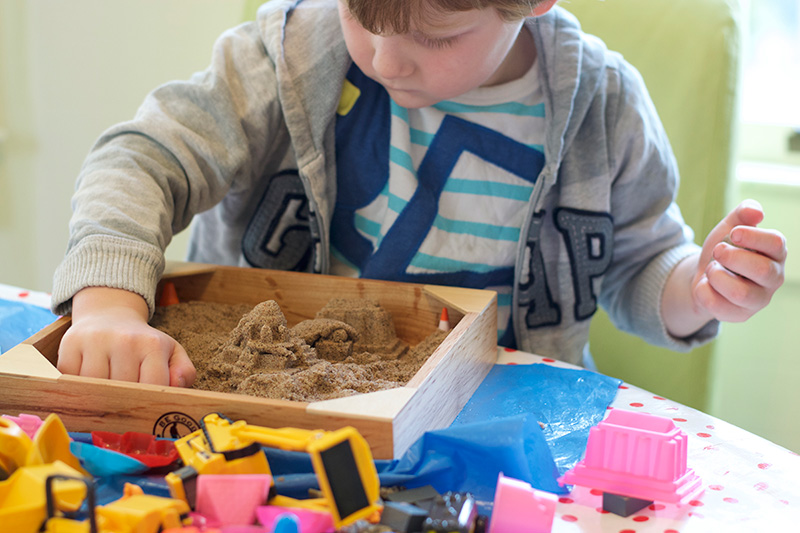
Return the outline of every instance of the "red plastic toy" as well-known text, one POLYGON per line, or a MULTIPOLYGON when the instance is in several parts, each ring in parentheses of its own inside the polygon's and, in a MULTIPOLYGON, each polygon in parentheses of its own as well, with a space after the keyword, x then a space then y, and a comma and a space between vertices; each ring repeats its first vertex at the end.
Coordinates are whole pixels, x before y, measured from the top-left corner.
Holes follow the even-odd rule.
POLYGON ((96 446, 113 450, 137 459, 151 468, 157 468, 169 465, 176 461, 179 456, 178 452, 173 442, 169 440, 157 439, 153 436, 145 433, 135 432, 127 432, 122 434, 100 431, 91 432, 92 443, 96 446))

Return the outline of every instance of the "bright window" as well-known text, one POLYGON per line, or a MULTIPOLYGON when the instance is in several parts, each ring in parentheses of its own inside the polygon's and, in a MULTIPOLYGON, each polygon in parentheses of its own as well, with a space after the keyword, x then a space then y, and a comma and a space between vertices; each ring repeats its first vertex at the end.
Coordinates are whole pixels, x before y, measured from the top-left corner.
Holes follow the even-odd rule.
POLYGON ((800 0, 748 0, 743 5, 746 13, 744 30, 743 75, 741 119, 746 123, 764 123, 796 127, 800 126, 800 0))

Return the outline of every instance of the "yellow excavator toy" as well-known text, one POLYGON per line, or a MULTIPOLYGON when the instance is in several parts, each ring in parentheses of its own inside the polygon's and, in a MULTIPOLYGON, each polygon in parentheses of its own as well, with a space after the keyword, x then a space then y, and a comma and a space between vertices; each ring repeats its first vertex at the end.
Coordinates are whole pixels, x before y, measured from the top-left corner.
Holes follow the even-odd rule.
POLYGON ((380 483, 368 443, 356 429, 348 426, 335 431, 284 428, 274 429, 250 425, 242 420, 234 422, 217 412, 204 416, 200 429, 176 441, 176 447, 185 466, 165 476, 171 495, 193 507, 196 500, 196 479, 198 475, 219 474, 271 474, 267 459, 261 447, 266 446, 291 451, 303 451, 309 453, 323 497, 319 498, 297 499, 275 494, 271 490, 268 504, 289 507, 297 507, 330 512, 337 528, 363 519, 378 521, 382 507, 379 496, 380 483))

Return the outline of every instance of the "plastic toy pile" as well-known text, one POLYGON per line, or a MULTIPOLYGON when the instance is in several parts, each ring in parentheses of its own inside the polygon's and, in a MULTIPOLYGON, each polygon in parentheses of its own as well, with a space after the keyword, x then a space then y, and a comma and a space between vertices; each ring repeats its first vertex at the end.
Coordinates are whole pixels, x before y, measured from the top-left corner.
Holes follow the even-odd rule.
MULTIPOLYGON (((474 497, 467 493, 437 493, 430 485, 421 489, 389 491, 382 499, 376 468, 367 442, 352 426, 329 432, 289 428, 273 429, 249 425, 244 421, 232 421, 217 413, 204 417, 201 429, 176 441, 160 440, 141 433, 116 434, 105 432, 92 433, 92 444, 72 440, 59 417, 52 413, 44 421, 33 415, 0 418, 0 521, 8 531, 58 533, 118 533, 197 532, 217 533, 294 532, 465 531, 485 530, 486 517, 480 517, 474 497), (320 488, 318 497, 299 499, 277 494, 263 446, 309 453, 320 488), (147 473, 163 473, 169 496, 146 494, 138 484, 126 483, 121 498, 99 505, 95 479, 106 476, 147 473)), ((541 496, 551 510, 555 505, 555 495, 541 496)), ((501 476, 497 486, 507 487, 512 481, 501 476)), ((519 491, 519 486, 502 490, 519 491)), ((528 494, 537 493, 527 485, 528 494)))
MULTIPOLYGON (((351 426, 332 431, 258 427, 213 413, 203 418, 201 429, 173 442, 138 433, 93 432, 90 443, 72 440, 58 415, 51 414, 43 421, 37 416, 0 417, 0 522, 6 531, 21 533, 191 533, 373 533, 394 532, 493 533, 550 532, 558 496, 499 473, 490 517, 481 513, 476 498, 470 492, 450 491, 441 494, 429 485, 409 489, 382 487, 367 441, 351 426), (301 500, 278 493, 268 459, 267 448, 308 454, 319 489, 301 500), (121 497, 99 504, 98 478, 123 478, 127 475, 160 479, 168 494, 148 494, 139 484, 125 483, 121 497)), ((679 502, 696 497, 703 489, 700 479, 686 465, 686 435, 666 418, 612 409, 608 417, 591 429, 584 458, 559 481, 590 486, 604 491, 604 509, 625 516, 656 500, 679 502)))

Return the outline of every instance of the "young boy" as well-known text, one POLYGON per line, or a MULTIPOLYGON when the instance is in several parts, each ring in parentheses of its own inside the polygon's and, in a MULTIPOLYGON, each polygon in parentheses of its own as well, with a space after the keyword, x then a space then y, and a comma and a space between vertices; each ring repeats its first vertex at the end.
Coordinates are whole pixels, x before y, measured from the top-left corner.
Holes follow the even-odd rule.
POLYGON ((714 337, 720 320, 743 321, 766 305, 783 280, 786 245, 780 232, 756 228, 764 214, 755 202, 744 202, 725 218, 698 248, 674 203, 678 175, 670 147, 640 77, 621 57, 580 32, 577 22, 551 0, 304 0, 273 0, 260 9, 258 20, 225 33, 216 45, 210 68, 186 81, 163 85, 150 95, 133 120, 107 130, 90 153, 79 178, 67 255, 54 276, 53 305, 55 313, 72 313, 73 322, 60 347, 58 368, 65 373, 188 387, 195 371, 179 343, 146 325, 154 309, 154 289, 164 267, 163 251, 173 235, 195 220, 188 258, 194 261, 486 288, 499 292, 499 343, 575 363, 583 360, 592 315, 601 303, 618 326, 655 343, 683 350, 714 337))

